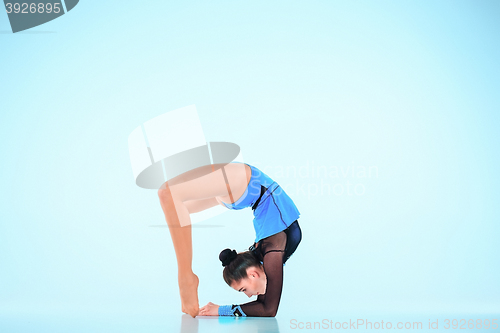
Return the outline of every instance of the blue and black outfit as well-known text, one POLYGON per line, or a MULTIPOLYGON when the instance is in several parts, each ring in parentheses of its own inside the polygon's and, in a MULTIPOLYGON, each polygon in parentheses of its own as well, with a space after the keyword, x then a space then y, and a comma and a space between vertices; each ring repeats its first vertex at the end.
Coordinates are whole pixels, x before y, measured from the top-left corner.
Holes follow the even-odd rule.
POLYGON ((225 305, 219 307, 219 315, 244 316, 274 316, 278 309, 283 283, 283 266, 296 249, 302 238, 302 234, 297 220, 301 214, 291 199, 279 185, 268 176, 256 167, 247 164, 251 169, 251 178, 243 195, 232 204, 222 203, 229 209, 237 210, 252 207, 254 218, 253 222, 256 235, 255 243, 249 248, 263 265, 267 280, 266 293, 258 296, 256 301, 238 305, 225 305))

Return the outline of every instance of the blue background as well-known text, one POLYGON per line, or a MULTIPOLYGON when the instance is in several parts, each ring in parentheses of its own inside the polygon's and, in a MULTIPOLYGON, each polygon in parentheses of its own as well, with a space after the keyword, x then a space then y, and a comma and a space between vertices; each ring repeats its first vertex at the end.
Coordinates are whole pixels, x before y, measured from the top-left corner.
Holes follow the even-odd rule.
MULTIPOLYGON (((500 319, 499 162, 500 4, 496 1, 292 1, 80 2, 70 13, 36 28, 12 35, 6 13, 0 13, 0 289, 0 330, 5 331, 166 331, 250 330, 290 331, 292 318, 301 321, 371 318, 376 321, 422 320, 425 328, 429 319, 500 319), (304 240, 286 266, 283 293, 277 319, 187 318, 180 312, 175 255, 156 192, 135 186, 128 153, 127 137, 134 128, 157 115, 192 104, 197 107, 207 141, 229 141, 240 145, 245 161, 262 169, 283 186, 299 207, 304 240), (321 184, 339 185, 347 190, 341 194, 323 192, 321 184), (317 167, 340 170, 338 175, 311 175, 317 167), (363 188, 363 194, 347 193, 348 183, 363 188), (358 170, 372 166, 378 172, 359 177, 358 170), (304 172, 295 175, 277 171, 295 168, 304 172)), ((210 301, 219 304, 242 303, 250 300, 242 293, 236 293, 223 282, 218 253, 227 247, 245 250, 254 240, 251 211, 228 212, 194 226, 194 271, 200 278, 200 306, 210 301)))

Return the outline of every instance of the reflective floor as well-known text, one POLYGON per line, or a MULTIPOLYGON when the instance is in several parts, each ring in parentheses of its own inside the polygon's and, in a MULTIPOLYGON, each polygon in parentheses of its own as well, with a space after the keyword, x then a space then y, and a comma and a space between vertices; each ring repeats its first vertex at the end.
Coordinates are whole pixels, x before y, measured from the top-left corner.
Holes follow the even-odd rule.
POLYGON ((191 317, 187 315, 145 315, 130 314, 124 315, 88 315, 83 314, 79 316, 57 315, 31 316, 14 315, 8 316, 0 315, 0 332, 180 332, 184 333, 213 332, 235 332, 248 333, 314 331, 374 331, 387 330, 449 332, 457 330, 476 331, 499 331, 498 327, 499 315, 456 315, 399 315, 381 314, 362 317, 345 315, 335 318, 327 316, 302 316, 295 318, 286 315, 270 318, 191 317))

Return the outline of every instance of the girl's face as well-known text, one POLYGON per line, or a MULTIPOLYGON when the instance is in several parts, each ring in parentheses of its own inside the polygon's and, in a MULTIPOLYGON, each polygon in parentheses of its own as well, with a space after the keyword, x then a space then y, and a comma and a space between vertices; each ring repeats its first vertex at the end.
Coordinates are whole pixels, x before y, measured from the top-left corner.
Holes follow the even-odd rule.
POLYGON ((237 291, 243 292, 249 297, 256 295, 260 295, 265 294, 266 290, 266 283, 267 281, 265 273, 262 268, 256 267, 249 267, 247 270, 247 277, 237 282, 232 282, 234 283, 230 286, 237 291))

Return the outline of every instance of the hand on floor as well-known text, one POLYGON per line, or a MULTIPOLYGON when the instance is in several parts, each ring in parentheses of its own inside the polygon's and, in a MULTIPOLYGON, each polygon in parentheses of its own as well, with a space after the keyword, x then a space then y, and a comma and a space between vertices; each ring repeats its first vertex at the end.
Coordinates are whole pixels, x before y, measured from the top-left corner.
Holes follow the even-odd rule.
POLYGON ((200 308, 199 315, 202 316, 218 316, 218 313, 219 305, 210 302, 204 306, 200 308))

